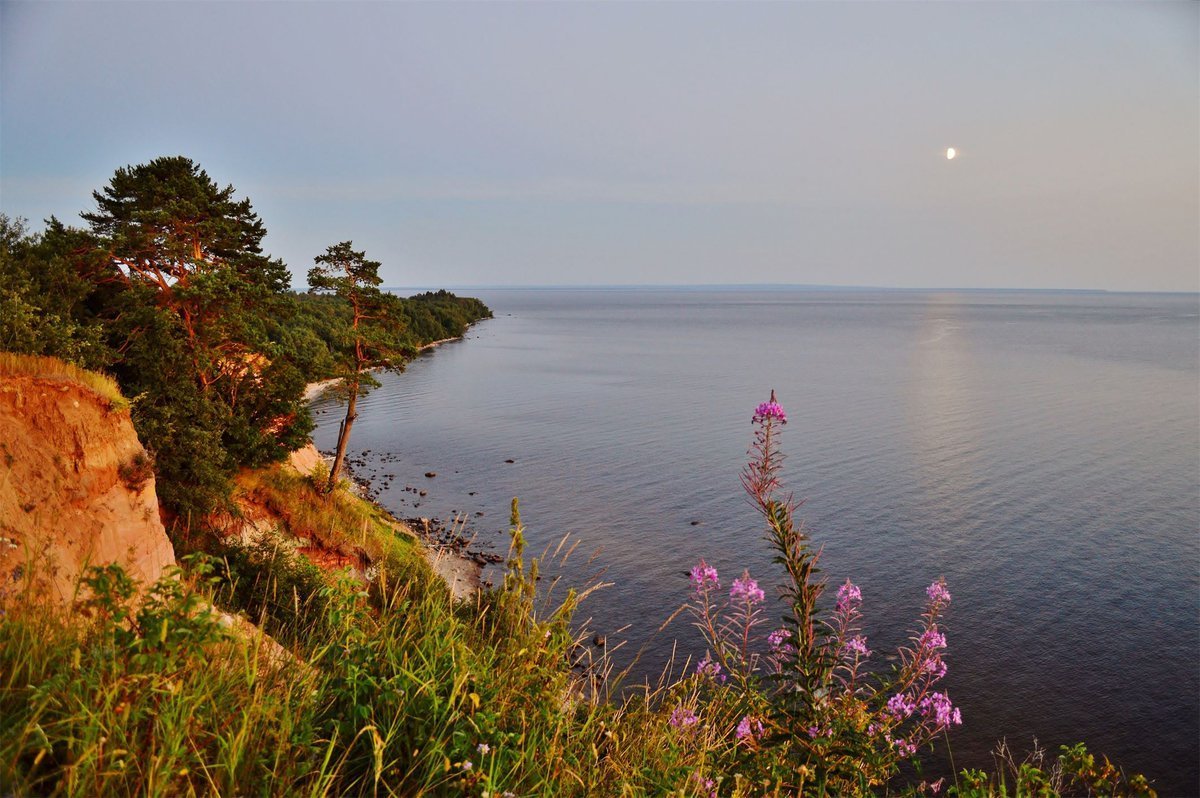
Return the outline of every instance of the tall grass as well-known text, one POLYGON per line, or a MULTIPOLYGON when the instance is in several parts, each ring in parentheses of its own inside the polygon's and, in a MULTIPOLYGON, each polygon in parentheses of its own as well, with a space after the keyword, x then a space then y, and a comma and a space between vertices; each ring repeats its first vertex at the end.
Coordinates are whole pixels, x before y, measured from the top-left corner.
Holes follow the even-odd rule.
POLYGON ((311 724, 317 713, 315 675, 297 666, 269 666, 256 648, 228 641, 215 616, 200 609, 200 596, 169 577, 156 584, 145 607, 133 608, 131 583, 116 568, 92 573, 77 622, 66 624, 34 607, 18 608, 0 622, 0 717, 0 791, 6 794, 83 796, 130 795, 243 794, 244 785, 275 783, 274 794, 289 794, 289 783, 306 783, 321 761, 311 724))
POLYGON ((430 572, 421 549, 411 531, 376 506, 351 493, 346 482, 330 493, 323 491, 324 475, 304 476, 281 464, 242 473, 236 479, 236 494, 270 513, 279 533, 250 544, 206 541, 202 548, 217 554, 216 571, 222 578, 215 591, 218 602, 246 613, 269 633, 293 642, 312 640, 315 627, 327 627, 325 605, 329 602, 325 571, 296 550, 297 543, 348 558, 370 572, 377 584, 405 584, 410 591, 444 591, 444 585, 430 572))
POLYGON ((622 706, 571 664, 579 642, 570 625, 576 594, 551 607, 540 606, 535 591, 537 567, 514 552, 503 587, 455 605, 446 590, 388 577, 386 567, 367 588, 350 579, 322 583, 291 618, 294 660, 281 663, 265 658, 251 641, 232 637, 203 606, 221 595, 223 581, 212 576, 219 562, 193 561, 188 582, 167 578, 153 587, 150 602, 138 608, 133 584, 115 567, 91 573, 82 593, 86 598, 68 624, 31 606, 15 608, 0 620, 0 792, 73 796, 140 795, 401 795, 434 794, 504 795, 693 794, 706 747, 703 736, 677 740, 658 695, 643 695, 622 706))

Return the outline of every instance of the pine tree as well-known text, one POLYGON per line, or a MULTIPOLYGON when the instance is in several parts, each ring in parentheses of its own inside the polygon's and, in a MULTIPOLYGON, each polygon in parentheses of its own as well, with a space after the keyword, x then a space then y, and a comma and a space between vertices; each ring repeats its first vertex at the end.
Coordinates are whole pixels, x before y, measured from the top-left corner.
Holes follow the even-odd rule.
POLYGON ((162 157, 145 164, 118 169, 106 187, 94 193, 97 210, 82 215, 90 224, 97 251, 88 259, 89 277, 103 297, 109 344, 122 355, 112 368, 126 394, 137 397, 133 419, 144 442, 156 450, 160 480, 166 500, 177 507, 205 511, 227 490, 226 476, 238 466, 255 466, 281 458, 304 442, 312 422, 302 402, 303 378, 268 334, 268 321, 291 308, 285 294, 291 277, 283 262, 263 254, 264 226, 247 199, 237 199, 232 185, 221 189, 197 164, 185 157, 162 157))
POLYGON ((81 215, 102 240, 112 280, 149 289, 157 305, 176 314, 186 335, 197 381, 204 392, 221 389, 235 405, 241 382, 250 375, 264 342, 256 339, 253 312, 267 312, 276 298, 288 288, 290 276, 284 264, 263 254, 261 242, 267 231, 247 199, 235 200, 232 185, 222 189, 188 157, 161 157, 146 164, 118 169, 108 185, 93 194, 98 211, 81 215))
POLYGON ((309 271, 308 280, 311 292, 318 294, 333 294, 348 303, 352 312, 350 340, 343 342, 339 352, 342 390, 347 399, 346 415, 340 425, 336 451, 326 490, 331 491, 335 485, 344 460, 352 426, 357 416, 357 401, 361 391, 380 385, 370 372, 379 368, 403 370, 405 357, 412 352, 402 337, 405 327, 403 316, 394 296, 380 292, 379 262, 367 259, 364 251, 354 251, 350 240, 328 247, 326 252, 314 259, 316 265, 309 271))

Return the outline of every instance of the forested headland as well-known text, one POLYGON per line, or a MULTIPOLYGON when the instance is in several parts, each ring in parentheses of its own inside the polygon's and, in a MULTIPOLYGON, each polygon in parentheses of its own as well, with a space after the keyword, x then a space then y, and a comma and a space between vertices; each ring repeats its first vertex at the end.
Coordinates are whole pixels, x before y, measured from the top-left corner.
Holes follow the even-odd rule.
MULTIPOLYGON (((352 304, 343 296, 293 291, 290 268, 262 250, 266 228, 247 198, 239 198, 233 186, 220 187, 199 165, 184 157, 166 157, 116 170, 108 184, 93 193, 94 208, 81 214, 84 226, 72 226, 52 217, 37 231, 24 220, 0 216, 0 351, 50 356, 112 376, 130 401, 137 435, 153 456, 160 498, 167 510, 180 515, 209 513, 229 498, 230 479, 237 469, 278 462, 307 441, 313 423, 302 397, 306 383, 342 375, 355 341, 352 304)), ((483 302, 440 291, 403 298, 383 293, 370 321, 376 346, 365 354, 372 367, 400 368, 425 343, 462 335, 469 324, 492 315, 483 302)), ((292 264, 298 274, 313 264, 292 264)))

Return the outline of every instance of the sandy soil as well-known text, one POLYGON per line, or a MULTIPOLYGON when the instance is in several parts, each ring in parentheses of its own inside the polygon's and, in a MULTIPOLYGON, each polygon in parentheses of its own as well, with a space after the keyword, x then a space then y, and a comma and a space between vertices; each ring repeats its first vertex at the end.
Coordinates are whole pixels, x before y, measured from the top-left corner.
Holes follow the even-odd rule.
POLYGON ((463 554, 452 551, 441 551, 425 546, 424 549, 426 558, 435 573, 443 579, 450 589, 453 597, 457 600, 473 597, 481 587, 481 567, 463 554))
POLYGON ((151 461, 137 438, 127 409, 116 409, 92 389, 71 379, 0 375, 0 598, 28 591, 39 601, 70 607, 78 579, 88 567, 118 563, 144 587, 156 581, 176 560, 160 516, 151 461))

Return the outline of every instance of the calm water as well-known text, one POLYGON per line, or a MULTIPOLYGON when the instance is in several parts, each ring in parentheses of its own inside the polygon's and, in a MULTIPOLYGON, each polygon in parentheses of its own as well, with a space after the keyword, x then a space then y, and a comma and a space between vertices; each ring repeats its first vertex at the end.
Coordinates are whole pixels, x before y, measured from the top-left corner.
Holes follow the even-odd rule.
MULTIPOLYGON (((569 535, 580 544, 562 572, 578 585, 598 573, 615 584, 584 604, 594 627, 648 650, 643 665, 661 667, 674 639, 693 652, 696 638, 683 619, 656 636, 654 631, 687 595, 686 570, 701 556, 727 574, 748 568, 763 581, 778 582, 759 524, 740 492, 738 474, 751 438, 751 409, 774 388, 790 416, 784 437, 786 483, 805 503, 801 515, 824 550, 823 567, 832 583, 851 577, 864 589, 866 629, 874 651, 893 649, 919 613, 924 585, 944 574, 952 592, 948 691, 963 710, 964 726, 952 736, 956 765, 991 766, 990 748, 1003 736, 1017 749, 1079 741, 1157 779, 1164 795, 1200 793, 1200 322, 1197 296, 696 290, 498 290, 477 292, 497 314, 460 341, 419 359, 362 402, 351 450, 369 450, 367 475, 396 474, 381 500, 401 516, 470 513, 477 539, 502 547, 509 499, 519 495, 534 550, 569 535), (405 483, 430 491, 422 500, 403 490, 405 483)), ((331 449, 338 410, 322 404, 317 444, 331 449)))

